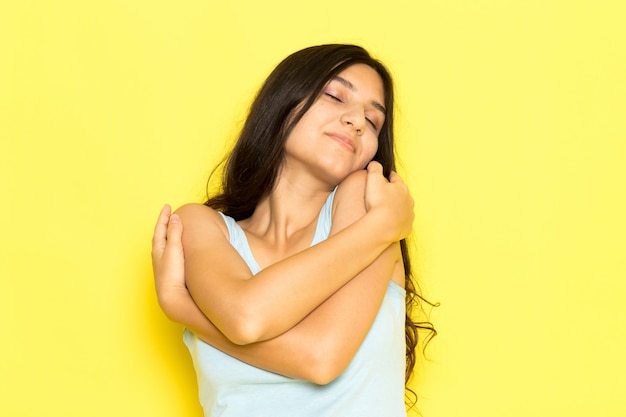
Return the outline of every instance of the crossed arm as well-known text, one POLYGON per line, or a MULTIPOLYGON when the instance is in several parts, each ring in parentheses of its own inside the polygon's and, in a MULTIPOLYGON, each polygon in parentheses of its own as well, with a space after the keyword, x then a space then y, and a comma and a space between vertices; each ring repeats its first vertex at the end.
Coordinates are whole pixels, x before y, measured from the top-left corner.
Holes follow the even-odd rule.
MULTIPOLYGON (((412 221, 412 200, 395 198, 403 191, 396 188, 388 190, 385 198, 367 212, 364 196, 370 174, 362 172, 354 174, 343 182, 337 191, 331 236, 325 242, 335 243, 307 256, 296 256, 297 260, 281 267, 283 274, 291 268, 315 272, 316 286, 320 286, 320 281, 332 280, 338 273, 343 276, 308 298, 306 308, 301 308, 302 300, 300 293, 310 293, 310 283, 302 284, 301 275, 294 281, 302 285, 297 292, 292 292, 272 298, 273 308, 267 307, 269 319, 265 319, 269 329, 256 332, 258 340, 233 340, 228 335, 236 325, 220 316, 219 308, 201 305, 213 302, 196 295, 192 286, 193 299, 185 287, 185 275, 182 244, 182 223, 176 214, 170 217, 167 209, 162 213, 154 233, 153 254, 157 292, 161 306, 170 319, 185 325, 209 344, 245 362, 281 374, 318 383, 327 383, 340 374, 351 360, 367 333, 376 315, 390 279, 402 284, 404 277, 400 252, 396 237, 390 242, 379 236, 375 222, 361 222, 372 211, 384 206, 388 216, 393 209, 396 218, 405 216, 404 223, 412 221), (359 247, 359 258, 366 258, 365 265, 354 265, 354 243, 350 239, 379 240, 359 247), (300 302, 298 309, 282 298, 290 298, 300 302), (272 322, 274 312, 289 318, 272 322), (319 259, 329 258, 332 253, 338 260, 321 263, 319 259), (348 245, 348 251, 340 252, 343 245, 348 245), (352 264, 342 270, 340 264, 352 264)), ((258 274, 253 278, 239 278, 248 283, 258 278, 258 274)), ((389 184, 378 184, 371 192, 376 191, 389 184)), ((380 217, 371 215, 369 220, 379 221, 380 217)), ((280 278, 269 286, 279 286, 280 278)), ((399 224, 383 226, 401 228, 399 224)), ((267 281, 273 276, 268 274, 263 279, 267 281)), ((187 245, 183 254, 188 255, 187 245)))

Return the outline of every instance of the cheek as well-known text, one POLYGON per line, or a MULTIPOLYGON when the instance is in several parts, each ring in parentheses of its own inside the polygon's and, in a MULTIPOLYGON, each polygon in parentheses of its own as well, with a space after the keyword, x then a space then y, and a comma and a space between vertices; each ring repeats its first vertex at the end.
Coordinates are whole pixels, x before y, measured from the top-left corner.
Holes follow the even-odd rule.
POLYGON ((366 167, 369 162, 373 159, 377 152, 378 148, 378 138, 374 137, 363 142, 362 152, 361 157, 361 164, 363 168, 366 167))
POLYGON ((367 143, 367 144, 364 150, 368 157, 368 163, 374 157, 377 152, 378 148, 378 137, 376 136, 371 137, 373 138, 368 138, 367 143))

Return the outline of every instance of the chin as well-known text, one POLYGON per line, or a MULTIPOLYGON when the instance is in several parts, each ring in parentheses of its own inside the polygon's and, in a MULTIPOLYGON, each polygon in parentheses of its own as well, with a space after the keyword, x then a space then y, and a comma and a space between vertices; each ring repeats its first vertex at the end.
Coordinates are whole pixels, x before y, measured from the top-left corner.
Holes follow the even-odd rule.
POLYGON ((329 185, 336 186, 351 174, 365 168, 366 164, 356 166, 352 163, 346 163, 349 161, 329 158, 317 166, 323 171, 322 176, 329 185))
POLYGON ((341 172, 328 173, 328 180, 329 184, 333 186, 334 187, 341 183, 342 182, 349 176, 353 173, 362 169, 360 168, 356 168, 358 169, 345 170, 341 172))

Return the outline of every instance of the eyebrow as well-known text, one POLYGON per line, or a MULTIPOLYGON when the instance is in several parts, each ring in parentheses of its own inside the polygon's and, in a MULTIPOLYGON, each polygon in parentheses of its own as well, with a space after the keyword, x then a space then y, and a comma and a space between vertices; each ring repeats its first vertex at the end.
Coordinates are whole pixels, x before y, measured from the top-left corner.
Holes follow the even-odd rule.
MULTIPOLYGON (((352 91, 357 91, 357 90, 353 84, 349 81, 337 75, 333 77, 333 81, 337 81, 343 85, 347 88, 352 91)), ((386 111, 385 107, 373 99, 371 102, 372 106, 381 112, 385 115, 386 115, 386 111)))

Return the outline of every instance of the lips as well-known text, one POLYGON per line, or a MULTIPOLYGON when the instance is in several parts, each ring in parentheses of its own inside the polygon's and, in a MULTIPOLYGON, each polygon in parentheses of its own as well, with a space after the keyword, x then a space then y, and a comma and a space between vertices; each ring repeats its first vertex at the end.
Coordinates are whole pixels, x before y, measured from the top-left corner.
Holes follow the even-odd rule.
POLYGON ((355 152, 356 148, 355 143, 350 136, 340 133, 328 133, 327 135, 336 142, 347 150, 351 152, 355 152))

